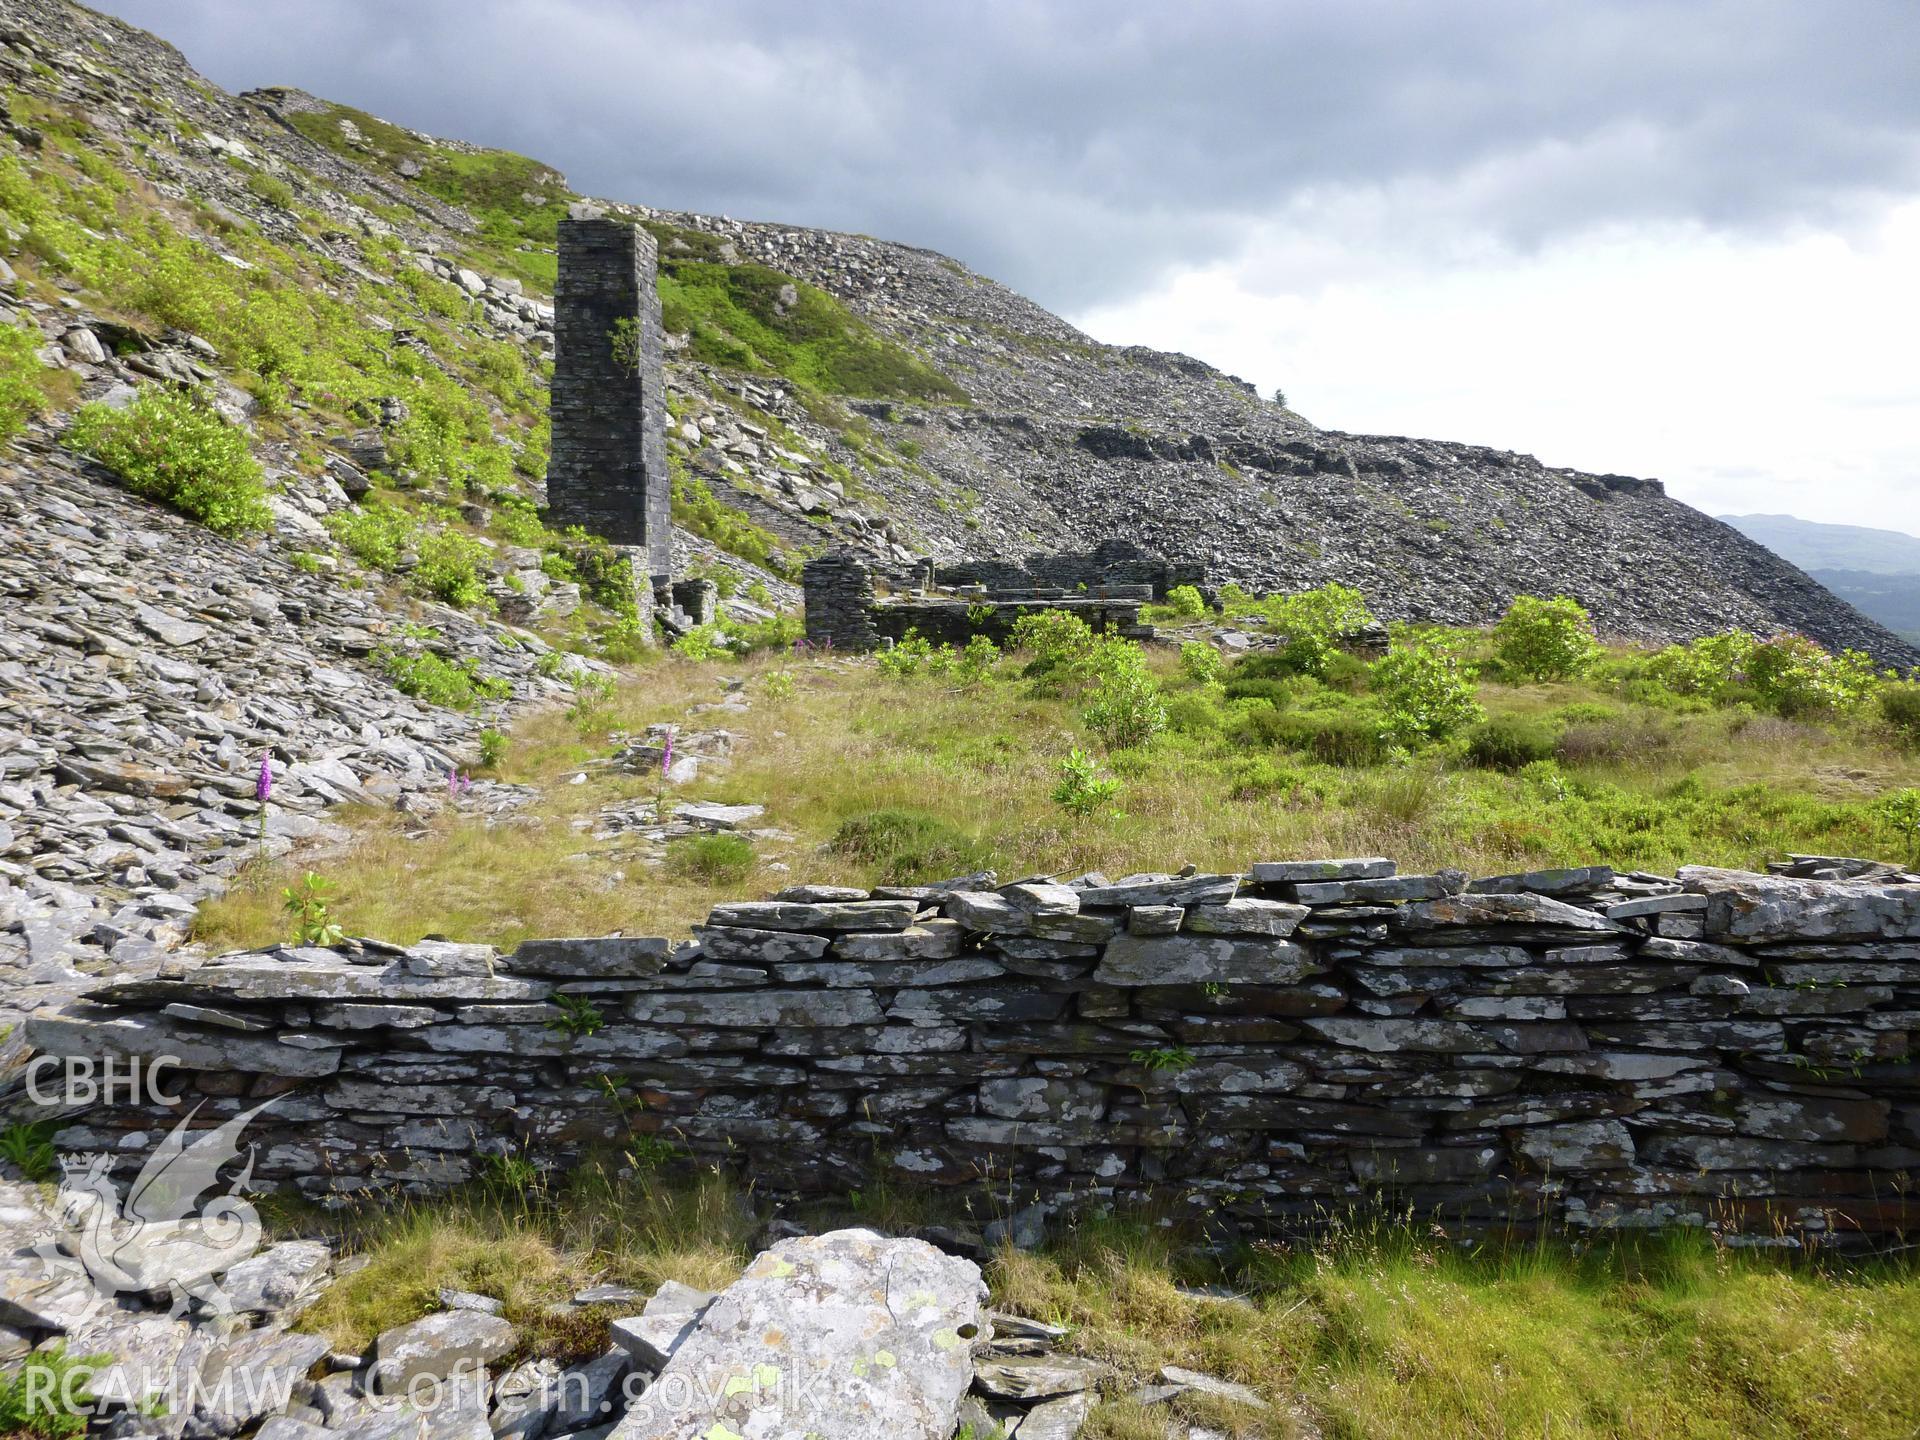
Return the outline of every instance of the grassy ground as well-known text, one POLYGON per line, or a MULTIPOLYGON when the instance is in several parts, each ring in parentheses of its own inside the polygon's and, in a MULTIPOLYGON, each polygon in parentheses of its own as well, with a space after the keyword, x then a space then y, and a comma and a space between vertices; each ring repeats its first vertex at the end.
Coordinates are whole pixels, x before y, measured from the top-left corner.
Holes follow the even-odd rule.
POLYGON ((1896 856, 1912 844, 1883 805, 1885 795, 1920 782, 1920 760, 1862 722, 1811 725, 1731 709, 1684 714, 1633 703, 1592 684, 1481 685, 1480 698, 1494 715, 1553 716, 1559 756, 1515 772, 1474 765, 1457 749, 1433 749, 1405 763, 1328 764, 1269 735, 1271 707, 1181 679, 1166 655, 1156 657, 1176 726, 1144 748, 1100 754, 1072 697, 1038 695, 1009 660, 996 677, 966 688, 940 678, 886 679, 867 662, 770 659, 709 664, 668 657, 630 676, 607 707, 580 726, 556 710, 519 725, 499 778, 538 785, 542 796, 519 821, 488 829, 474 818, 353 817, 357 843, 346 853, 299 853, 258 873, 201 912, 199 938, 214 946, 255 945, 283 936, 278 890, 309 867, 335 882, 334 916, 350 931, 406 940, 430 933, 509 944, 530 935, 611 931, 681 934, 717 900, 762 894, 784 882, 928 879, 990 865, 1004 875, 1197 866, 1234 869, 1256 859, 1339 854, 1389 854, 1407 870, 1453 864, 1483 874, 1541 865, 1601 862, 1666 871, 1686 862, 1755 867, 1788 851, 1896 856), (609 733, 663 721, 704 728, 689 707, 719 698, 723 676, 744 677, 751 712, 716 718, 743 738, 730 771, 680 792, 688 798, 759 802, 790 841, 759 844, 760 869, 718 886, 652 864, 637 842, 596 842, 574 824, 610 804, 655 793, 652 777, 570 779, 589 757, 610 751, 609 733), (1083 746, 1123 785, 1114 803, 1077 817, 1051 799, 1063 757, 1083 746))
MULTIPOLYGON (((1338 766, 1313 758, 1311 728, 1280 737, 1261 701, 1183 679, 1166 653, 1152 660, 1177 723, 1142 750, 1101 752, 1073 695, 1039 694, 1011 660, 982 682, 884 677, 870 661, 769 659, 709 664, 662 656, 585 716, 548 711, 518 725, 499 777, 540 789, 523 821, 488 830, 476 819, 360 816, 346 852, 288 857, 202 911, 200 938, 216 947, 283 938, 277 887, 310 866, 336 882, 334 916, 350 931, 407 939, 429 932, 508 943, 534 933, 679 932, 721 897, 761 894, 790 879, 869 880, 992 864, 1004 873, 1177 865, 1234 866, 1260 856, 1383 852, 1411 866, 1456 862, 1480 871, 1586 859, 1665 868, 1686 860, 1752 865, 1788 849, 1892 853, 1906 837, 1887 819, 1883 797, 1920 779, 1920 763, 1871 722, 1791 723, 1741 710, 1680 711, 1627 698, 1615 681, 1479 688, 1492 715, 1539 719, 1554 737, 1554 756, 1514 771, 1473 764, 1463 745, 1435 746, 1411 760, 1338 766), (620 732, 658 721, 725 726, 743 737, 731 769, 680 793, 761 804, 791 840, 760 843, 756 872, 718 884, 651 863, 638 842, 594 842, 573 822, 656 789, 651 776, 608 778, 581 768, 620 732), (1079 818, 1051 799, 1062 758, 1079 746, 1123 784, 1115 801, 1079 818), (689 715, 742 679, 749 713, 689 715)), ((1413 1223, 1359 1222, 1313 1245, 1206 1252, 1150 1216, 1081 1221, 1037 1253, 999 1252, 985 1267, 999 1306, 1072 1327, 1067 1347, 1116 1367, 1087 1431, 1092 1440, 1164 1440, 1169 1413, 1126 1398, 1166 1363, 1250 1384, 1274 1404, 1264 1412, 1183 1398, 1177 1418, 1243 1440, 1253 1437, 1910 1437, 1920 1433, 1920 1272, 1906 1255, 1870 1262, 1729 1250, 1689 1235, 1590 1246, 1563 1239, 1463 1245, 1413 1223)), ((282 1214, 285 1229, 333 1228, 371 1259, 303 1322, 347 1349, 432 1308, 443 1284, 500 1295, 537 1353, 582 1356, 604 1343, 606 1315, 556 1311, 553 1303, 598 1280, 721 1286, 749 1259, 758 1229, 754 1201, 715 1176, 667 1178, 644 1167, 617 1181, 589 1169, 552 1194, 538 1177, 510 1176, 446 1201, 347 1215, 282 1214)), ((802 1212, 816 1230, 850 1222, 899 1234, 943 1215, 928 1197, 886 1191, 802 1212)), ((1306 688, 1269 708, 1299 715, 1335 714, 1346 703, 1306 688)))
MULTIPOLYGON (((1354 1439, 1494 1436, 1909 1437, 1920 1432, 1920 1389, 1912 1384, 1913 1357, 1920 1352, 1920 1270, 1897 1260, 1855 1263, 1726 1251, 1687 1235, 1578 1252, 1560 1242, 1465 1247, 1392 1224, 1356 1228, 1308 1250, 1254 1248, 1205 1259, 1179 1231, 1129 1217, 1082 1224, 1036 1254, 1001 1250, 985 1266, 997 1306, 1071 1327, 1065 1348, 1110 1362, 1118 1372, 1086 1432, 1097 1440, 1164 1440, 1167 1411, 1133 1404, 1125 1392, 1171 1362, 1249 1384, 1275 1404, 1270 1412, 1189 1400, 1175 1413, 1240 1439, 1321 1433, 1354 1439), (1199 1293, 1204 1284, 1238 1298, 1199 1293)), ((645 1173, 621 1182, 590 1174, 566 1197, 483 1190, 443 1203, 339 1221, 371 1263, 335 1288, 302 1323, 349 1349, 431 1308, 442 1284, 497 1295, 531 1336, 528 1348, 566 1357, 594 1348, 606 1316, 555 1318, 547 1307, 594 1281, 724 1285, 751 1256, 751 1200, 714 1178, 667 1181, 645 1173)), ((815 1223, 898 1224, 898 1202, 810 1217, 815 1223)))

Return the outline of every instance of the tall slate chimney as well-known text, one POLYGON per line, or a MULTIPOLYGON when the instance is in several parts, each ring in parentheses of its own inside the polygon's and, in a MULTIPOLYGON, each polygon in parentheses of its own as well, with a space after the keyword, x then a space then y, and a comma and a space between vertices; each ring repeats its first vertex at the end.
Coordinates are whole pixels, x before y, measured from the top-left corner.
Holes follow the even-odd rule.
POLYGON ((550 396, 551 450, 547 484, 550 515, 555 526, 579 525, 615 545, 634 548, 637 577, 663 587, 671 582, 670 481, 663 440, 666 409, 660 305, 655 284, 657 257, 653 237, 632 223, 595 216, 562 220, 558 227, 558 275, 555 297, 555 364, 550 396))

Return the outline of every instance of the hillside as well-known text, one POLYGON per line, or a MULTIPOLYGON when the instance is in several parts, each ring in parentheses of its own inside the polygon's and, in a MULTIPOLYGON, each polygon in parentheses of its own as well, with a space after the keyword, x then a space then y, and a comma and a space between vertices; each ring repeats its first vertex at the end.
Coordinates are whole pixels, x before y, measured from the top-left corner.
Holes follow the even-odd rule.
MULTIPOLYGON (((1442 442, 1327 432, 1190 357, 1103 345, 949 257, 858 236, 616 205, 650 227, 662 243, 665 314, 678 346, 672 367, 682 524, 743 560, 789 574, 797 557, 836 537, 886 555, 1014 552, 1128 533, 1256 589, 1306 587, 1334 577, 1359 586, 1385 617, 1456 623, 1487 621, 1517 592, 1571 592, 1618 638, 1672 639, 1717 628, 1792 629, 1909 664, 1917 653, 1757 545, 1663 494, 1657 482, 1552 469, 1522 455, 1442 442)), ((213 323, 232 299, 197 305, 68 270, 117 349, 133 347, 143 321, 199 334, 223 354, 216 368, 254 398, 267 437, 284 430, 295 475, 321 467, 312 442, 350 424, 392 444, 347 453, 430 498, 481 509, 540 499, 542 362, 553 227, 572 194, 561 174, 535 160, 435 139, 285 88, 226 96, 154 38, 59 0, 7 0, 12 40, 4 60, 28 171, 90 156, 56 209, 117 191, 117 233, 142 212, 206 248, 189 266, 218 256, 276 270, 275 285, 316 291, 347 309, 298 339, 326 368, 285 364, 271 337, 213 323), (379 406, 382 395, 433 383, 365 355, 366 325, 392 350, 424 344, 453 384, 424 415, 379 406)), ((114 363, 90 368, 79 341, 82 394, 110 385, 114 363)), ((30 283, 61 283, 43 255, 21 270, 30 283)), ((747 584, 767 576, 717 559, 747 584)))

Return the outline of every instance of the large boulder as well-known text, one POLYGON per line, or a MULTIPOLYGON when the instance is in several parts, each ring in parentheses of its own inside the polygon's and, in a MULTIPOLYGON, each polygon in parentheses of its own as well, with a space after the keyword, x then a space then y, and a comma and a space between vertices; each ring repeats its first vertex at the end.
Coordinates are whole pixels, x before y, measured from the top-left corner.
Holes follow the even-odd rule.
POLYGON ((475 1311, 455 1310, 439 1312, 380 1334, 367 1356, 370 1387, 375 1394, 404 1394, 411 1382, 425 1377, 441 1381, 502 1358, 514 1348, 517 1332, 507 1320, 475 1311))
POLYGON ((919 1240, 885 1238, 863 1229, 784 1240, 758 1256, 742 1277, 718 1296, 613 1433, 613 1440, 771 1440, 777 1436, 810 1436, 822 1440, 950 1440, 973 1375, 971 1342, 983 1326, 985 1289, 978 1267, 919 1240))

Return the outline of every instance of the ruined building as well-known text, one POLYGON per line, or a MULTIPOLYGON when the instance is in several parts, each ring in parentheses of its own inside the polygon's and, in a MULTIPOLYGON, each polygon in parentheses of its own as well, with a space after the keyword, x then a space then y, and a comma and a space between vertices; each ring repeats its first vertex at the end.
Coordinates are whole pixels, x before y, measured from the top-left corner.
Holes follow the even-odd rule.
POLYGON ((1093 628, 1144 639, 1154 633, 1138 619, 1142 604, 1165 600, 1169 590, 1182 584, 1204 589, 1205 574, 1197 567, 1170 564, 1124 539, 1108 539, 1088 551, 1033 555, 1021 560, 969 559, 941 565, 929 558, 904 571, 877 570, 851 550, 834 550, 807 564, 804 571, 807 640, 812 646, 859 652, 876 649, 916 633, 935 643, 963 644, 976 634, 1004 644, 1021 615, 1051 608, 1078 614, 1093 628), (889 593, 879 594, 876 578, 889 593))

